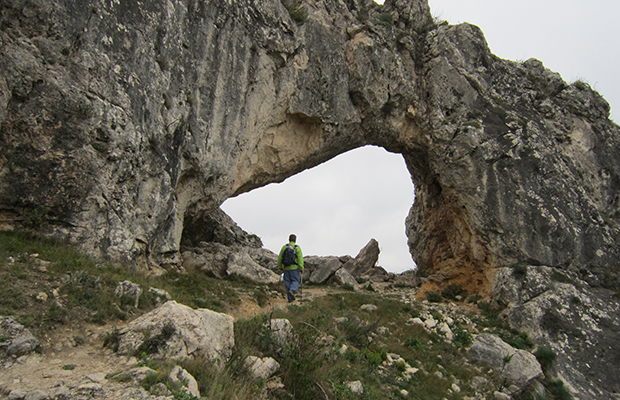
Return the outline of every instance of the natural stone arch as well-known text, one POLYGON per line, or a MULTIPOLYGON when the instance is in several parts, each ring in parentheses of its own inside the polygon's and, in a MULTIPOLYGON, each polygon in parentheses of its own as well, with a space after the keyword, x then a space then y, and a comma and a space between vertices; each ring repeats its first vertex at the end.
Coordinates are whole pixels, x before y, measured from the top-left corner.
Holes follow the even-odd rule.
POLYGON ((18 219, 33 210, 46 209, 50 228, 96 255, 159 264, 178 263, 182 232, 189 222, 210 214, 229 196, 293 175, 351 149, 370 143, 404 155, 416 188, 416 201, 407 221, 411 248, 419 268, 431 277, 430 284, 465 283, 488 294, 495 267, 524 262, 572 269, 593 282, 617 287, 620 204, 619 129, 609 118, 609 105, 583 82, 569 85, 534 59, 519 63, 499 59, 491 53, 480 30, 472 25, 436 26, 423 0, 392 0, 382 7, 366 0, 304 2, 307 20, 294 22, 279 0, 258 2, 184 1, 127 5, 89 0, 77 11, 70 0, 50 0, 41 4, 5 5, 0 62, 1 187, 0 209, 18 219))
POLYGON ((304 255, 331 256, 355 255, 373 238, 379 243, 380 252, 377 264, 389 272, 399 273, 416 267, 410 253, 405 232, 405 221, 414 199, 414 187, 402 155, 388 152, 378 146, 365 146, 344 153, 320 165, 295 175, 278 184, 271 184, 226 200, 220 207, 226 213, 244 230, 261 238, 264 248, 277 252, 290 231, 294 232, 303 245, 304 255))

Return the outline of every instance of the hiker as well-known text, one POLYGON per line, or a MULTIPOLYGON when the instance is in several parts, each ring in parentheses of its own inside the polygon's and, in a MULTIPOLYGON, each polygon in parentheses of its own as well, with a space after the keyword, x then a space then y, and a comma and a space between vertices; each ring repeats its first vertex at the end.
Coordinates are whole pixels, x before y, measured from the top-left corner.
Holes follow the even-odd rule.
POLYGON ((289 303, 295 301, 295 295, 299 288, 301 280, 301 275, 304 269, 303 257, 301 249, 296 243, 296 235, 292 234, 289 237, 289 242, 282 247, 278 257, 278 267, 284 271, 283 277, 288 301, 289 303))

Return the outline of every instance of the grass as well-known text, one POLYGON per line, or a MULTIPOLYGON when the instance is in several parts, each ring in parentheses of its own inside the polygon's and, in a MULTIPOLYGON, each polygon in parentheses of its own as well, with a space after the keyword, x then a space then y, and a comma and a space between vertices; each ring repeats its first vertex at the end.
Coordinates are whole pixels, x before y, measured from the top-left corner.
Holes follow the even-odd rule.
MULTIPOLYGON (((216 363, 202 358, 173 361, 156 360, 152 355, 176 329, 172 326, 145 343, 137 355, 142 364, 156 370, 141 383, 146 390, 154 390, 163 383, 177 400, 190 397, 167 377, 177 362, 196 378, 203 398, 214 399, 239 398, 288 399, 292 398, 369 399, 401 398, 401 390, 407 390, 412 398, 428 400, 454 400, 477 395, 468 382, 481 373, 466 362, 465 350, 472 342, 472 328, 458 323, 453 327, 454 339, 450 344, 444 337, 407 321, 431 311, 436 320, 442 320, 441 304, 433 304, 433 310, 416 302, 409 305, 373 290, 343 291, 267 313, 236 321, 234 325, 235 345, 231 359, 216 363), (251 377, 244 363, 248 355, 274 357, 280 364, 278 375, 286 389, 267 391, 265 381, 251 377), (293 326, 294 338, 283 350, 277 346, 271 333, 269 321, 273 318, 287 318, 293 326), (359 381, 364 385, 364 393, 356 396, 347 386, 347 382, 359 381), (403 360, 391 365, 387 362, 390 353, 399 354, 403 360), (450 387, 457 379, 461 388, 460 393, 452 392, 450 387), (378 309, 370 312, 360 308, 372 303, 378 309), (409 366, 420 370, 408 377, 405 372, 409 366)), ((236 308, 243 293, 258 304, 269 304, 271 290, 239 278, 219 280, 200 275, 167 274, 158 278, 148 278, 134 274, 121 265, 100 263, 60 242, 20 232, 0 232, 0 273, 5 295, 0 298, 0 315, 13 315, 37 335, 62 324, 111 323, 131 319, 156 307, 155 296, 148 293, 148 286, 166 290, 174 300, 192 307, 205 307, 224 312, 236 308), (129 280, 141 286, 144 291, 136 310, 133 299, 114 297, 114 290, 118 281, 129 280), (37 299, 40 293, 47 293, 47 299, 37 299)), ((498 311, 487 302, 477 301, 480 309, 479 326, 495 326, 494 333, 517 346, 530 346, 527 336, 503 329, 498 321, 498 311)), ((102 338, 102 344, 114 351, 118 348, 119 330, 114 328, 102 338)), ((467 296, 462 288, 455 286, 443 293, 446 299, 467 296)), ((560 386, 550 381, 549 386, 561 394, 560 386)), ((113 379, 123 381, 129 378, 122 374, 113 379)), ((436 300, 442 301, 442 296, 435 292, 436 300)), ((84 339, 75 338, 76 345, 84 339)))
POLYGON ((59 241, 18 231, 14 232, 0 232, 0 279, 3 283, 3 294, 0 298, 0 315, 12 315, 35 334, 72 321, 82 321, 99 324, 113 323, 126 320, 153 309, 157 304, 155 295, 147 291, 150 286, 167 291, 175 301, 196 308, 207 308, 220 312, 231 310, 239 304, 241 293, 255 292, 257 300, 263 304, 268 301, 269 292, 262 288, 256 290, 256 285, 243 279, 219 280, 201 274, 191 275, 170 273, 163 277, 149 278, 132 272, 130 267, 109 263, 101 263, 75 250, 71 246, 59 241), (141 286, 143 291, 138 308, 134 308, 134 299, 127 297, 118 298, 113 294, 117 284, 126 279, 141 286), (42 299, 40 293, 46 294, 42 299))

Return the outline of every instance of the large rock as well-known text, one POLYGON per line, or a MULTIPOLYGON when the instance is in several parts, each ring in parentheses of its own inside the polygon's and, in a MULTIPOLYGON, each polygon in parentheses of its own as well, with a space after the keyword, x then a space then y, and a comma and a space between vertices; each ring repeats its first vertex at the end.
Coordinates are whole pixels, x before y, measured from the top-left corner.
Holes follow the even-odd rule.
POLYGON ((329 282, 334 283, 338 285, 348 285, 357 288, 358 284, 355 278, 344 268, 340 268, 340 269, 336 271, 332 277, 329 282))
POLYGON ((195 310, 174 301, 169 301, 156 309, 132 321, 119 331, 119 354, 133 354, 143 352, 164 358, 180 359, 201 354, 211 359, 225 360, 230 357, 234 343, 233 320, 231 316, 206 309, 199 309, 195 310))
POLYGON ((542 376, 542 369, 535 356, 527 351, 516 349, 503 341, 499 337, 489 334, 480 334, 475 339, 473 344, 468 350, 468 358, 470 361, 490 366, 495 370, 500 372, 502 376, 509 384, 516 385, 520 389, 524 389, 532 379, 542 376))
POLYGON ((245 278, 257 283, 264 284, 276 284, 280 281, 280 276, 270 270, 259 265, 245 252, 242 251, 238 253, 234 253, 230 255, 226 272, 229 275, 237 275, 245 278))
POLYGON ((12 317, 6 317, 0 316, 0 337, 2 337, 2 345, 0 345, 0 355, 3 355, 11 357, 18 357, 29 354, 36 350, 40 344, 38 340, 34 337, 30 331, 12 317))
POLYGON ((325 283, 338 269, 342 267, 342 263, 340 261, 337 257, 326 257, 322 258, 322 262, 316 263, 311 274, 309 278, 309 282, 317 284, 325 283))
POLYGON ((380 251, 378 242, 374 239, 371 239, 360 251, 356 257, 344 264, 343 268, 347 270, 350 274, 356 278, 360 277, 369 272, 377 263, 380 251))

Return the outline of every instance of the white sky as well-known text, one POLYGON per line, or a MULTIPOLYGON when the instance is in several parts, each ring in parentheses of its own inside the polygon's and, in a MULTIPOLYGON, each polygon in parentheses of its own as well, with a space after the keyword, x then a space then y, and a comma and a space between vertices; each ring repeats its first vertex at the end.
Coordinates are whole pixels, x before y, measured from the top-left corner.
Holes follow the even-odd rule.
MULTIPOLYGON (((413 187, 402 157, 375 147, 364 147, 339 156, 324 164, 290 178, 280 184, 273 184, 226 201, 222 207, 242 228, 261 237, 266 248, 278 253, 290 233, 296 233, 304 255, 355 255, 372 238, 378 239, 381 250, 379 264, 389 271, 400 272, 415 266, 408 252, 404 222, 413 201, 413 187)), ((608 100, 612 107, 612 119, 618 120, 618 113, 614 105, 620 108, 620 79, 616 70, 620 64, 620 24, 617 20, 620 15, 620 0, 429 0, 432 15, 453 24, 468 22, 481 27, 493 53, 502 58, 514 60, 526 60, 533 57, 542 61, 546 67, 561 74, 564 80, 570 83, 579 79, 587 82, 608 100)))

